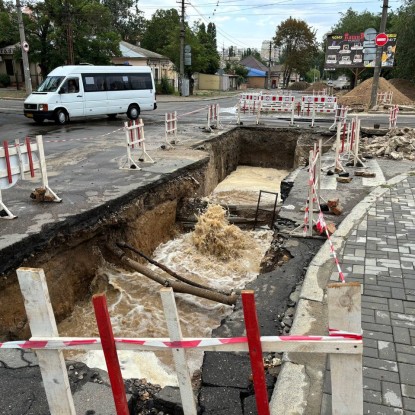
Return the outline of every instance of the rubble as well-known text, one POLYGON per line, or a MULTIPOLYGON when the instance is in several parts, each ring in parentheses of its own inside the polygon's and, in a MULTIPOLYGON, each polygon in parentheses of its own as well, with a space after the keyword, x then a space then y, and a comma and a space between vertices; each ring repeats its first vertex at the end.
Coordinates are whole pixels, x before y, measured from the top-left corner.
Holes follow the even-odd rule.
POLYGON ((361 142, 362 151, 363 150, 369 155, 379 157, 383 157, 396 160, 401 160, 405 159, 410 160, 415 160, 415 129, 406 127, 404 128, 392 128, 385 136, 376 136, 371 138, 367 138, 361 142))

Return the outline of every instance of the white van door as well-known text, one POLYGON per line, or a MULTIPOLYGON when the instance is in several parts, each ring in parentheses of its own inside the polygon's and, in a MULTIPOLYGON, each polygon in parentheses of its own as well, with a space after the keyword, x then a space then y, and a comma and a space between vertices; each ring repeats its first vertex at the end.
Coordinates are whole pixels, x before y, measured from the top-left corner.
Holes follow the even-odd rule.
POLYGON ((68 112, 70 118, 75 117, 84 116, 85 112, 84 105, 84 93, 80 79, 78 76, 69 76, 65 81, 61 87, 59 91, 62 106, 66 108, 68 112))
POLYGON ((105 74, 84 74, 82 75, 85 94, 85 115, 88 116, 108 114, 107 101, 107 95, 105 83, 105 74))

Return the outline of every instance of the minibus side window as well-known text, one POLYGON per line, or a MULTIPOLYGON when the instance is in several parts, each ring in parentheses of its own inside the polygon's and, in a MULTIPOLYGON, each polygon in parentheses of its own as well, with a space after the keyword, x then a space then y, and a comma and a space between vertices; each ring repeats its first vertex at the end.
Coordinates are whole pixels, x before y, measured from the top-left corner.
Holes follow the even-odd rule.
POLYGON ((129 87, 128 80, 128 76, 124 75, 117 75, 113 74, 115 75, 107 75, 106 80, 107 78, 107 82, 108 90, 112 91, 130 89, 129 87))
POLYGON ((141 74, 131 74, 130 77, 131 88, 135 90, 153 89, 151 78, 151 75, 148 73, 143 73, 141 74))
POLYGON ((87 75, 82 75, 84 87, 85 92, 96 92, 105 91, 105 75, 100 75, 102 74, 97 75, 91 74, 85 74, 87 75))

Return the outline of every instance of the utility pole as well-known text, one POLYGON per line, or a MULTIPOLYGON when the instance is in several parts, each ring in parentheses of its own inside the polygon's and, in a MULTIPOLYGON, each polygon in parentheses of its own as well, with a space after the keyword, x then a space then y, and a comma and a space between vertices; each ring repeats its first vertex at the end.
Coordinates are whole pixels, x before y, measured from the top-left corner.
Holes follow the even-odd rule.
POLYGON ((181 10, 180 31, 180 94, 182 94, 183 83, 184 77, 184 54, 185 32, 185 0, 181 0, 181 10))
MULTIPOLYGON (((24 27, 23 22, 20 0, 16 0, 16 4, 18 20, 20 39, 21 49, 22 53, 23 67, 25 82, 25 87, 27 95, 32 93, 32 87, 31 80, 29 63, 28 54, 27 50, 25 50, 24 45, 26 44, 24 27)), ((17 78, 18 74, 16 71, 16 80, 18 84, 18 80, 17 78)))
POLYGON ((272 45, 272 41, 270 41, 269 44, 269 52, 268 69, 267 85, 267 89, 270 89, 271 87, 271 57, 272 45))
POLYGON ((74 65, 74 55, 73 40, 73 36, 72 21, 68 1, 66 0, 65 3, 65 14, 66 26, 67 48, 67 65, 74 65))
MULTIPOLYGON (((376 56, 372 87, 370 105, 369 103, 369 108, 373 108, 376 104, 376 102, 381 66, 382 47, 377 45, 376 52, 376 56)), ((386 29, 387 16, 388 10, 388 0, 383 0, 382 17, 381 15, 380 33, 385 33, 386 29)))

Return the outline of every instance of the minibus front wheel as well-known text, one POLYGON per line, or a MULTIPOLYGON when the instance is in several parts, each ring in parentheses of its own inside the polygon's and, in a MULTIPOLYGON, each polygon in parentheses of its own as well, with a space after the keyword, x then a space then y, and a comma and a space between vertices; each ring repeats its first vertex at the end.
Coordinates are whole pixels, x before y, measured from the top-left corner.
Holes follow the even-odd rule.
POLYGON ((58 109, 55 113, 55 123, 59 125, 63 125, 67 123, 69 119, 68 115, 66 111, 62 109, 58 109))
POLYGON ((132 120, 137 120, 140 114, 140 109, 137 104, 133 104, 129 106, 127 113, 127 117, 132 120))

